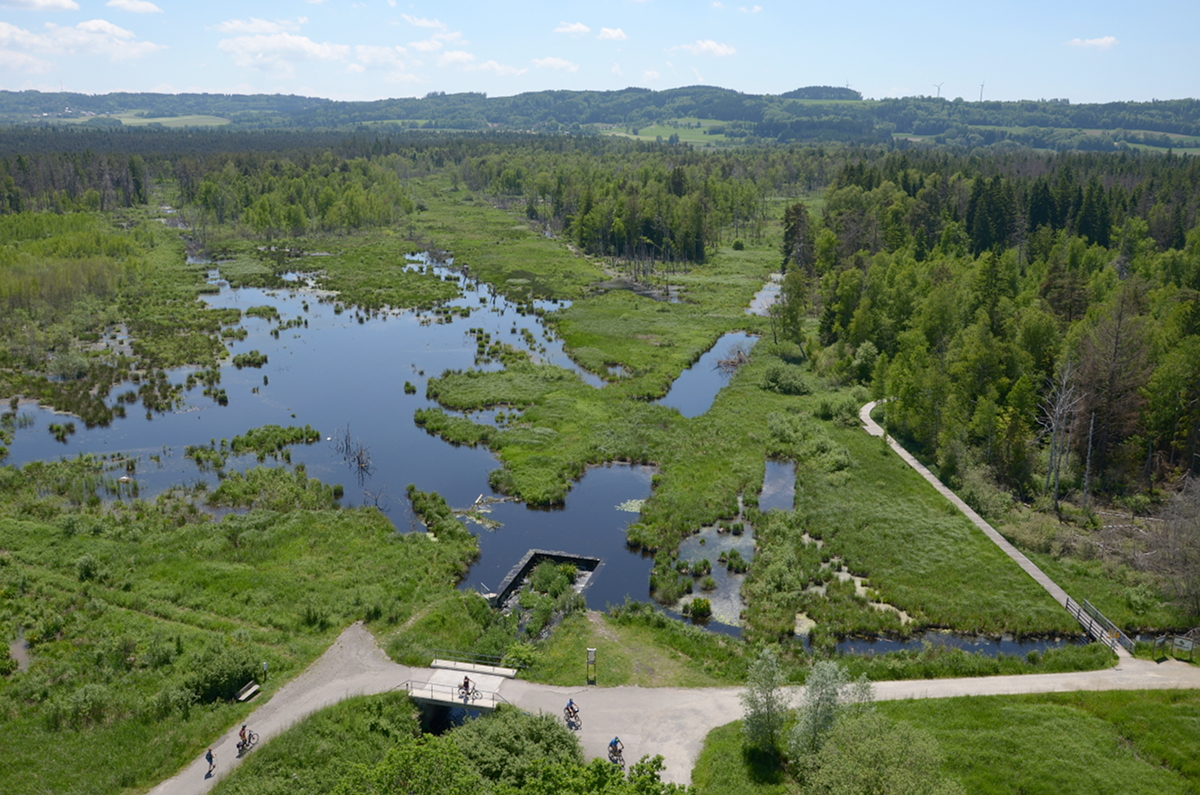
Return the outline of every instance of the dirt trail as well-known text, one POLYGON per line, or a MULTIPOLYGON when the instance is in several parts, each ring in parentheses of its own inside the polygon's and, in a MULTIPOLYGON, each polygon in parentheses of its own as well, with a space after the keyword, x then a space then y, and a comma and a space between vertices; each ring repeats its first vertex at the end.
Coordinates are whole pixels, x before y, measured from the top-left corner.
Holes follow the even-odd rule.
MULTIPOLYGON (((578 734, 587 758, 604 757, 609 739, 619 735, 626 746, 626 760, 634 761, 645 755, 662 754, 666 763, 664 780, 688 784, 692 770, 708 731, 741 717, 740 688, 647 688, 626 686, 609 688, 552 686, 488 677, 487 688, 493 688, 508 702, 524 710, 558 715, 569 697, 580 705, 583 726, 578 734)), ((408 681, 433 681, 458 676, 447 671, 401 666, 389 660, 360 622, 349 627, 321 658, 246 718, 248 725, 260 734, 261 745, 311 713, 353 696, 382 693, 398 688, 408 681)), ((875 684, 878 700, 1079 691, 1200 688, 1200 668, 1174 661, 1159 664, 1144 660, 1124 659, 1112 670, 1074 673, 887 682, 875 684)), ((218 766, 210 778, 201 748, 196 761, 152 790, 153 795, 201 795, 241 762, 236 756, 236 726, 212 742, 218 766)), ((795 704, 803 688, 789 689, 795 704)))

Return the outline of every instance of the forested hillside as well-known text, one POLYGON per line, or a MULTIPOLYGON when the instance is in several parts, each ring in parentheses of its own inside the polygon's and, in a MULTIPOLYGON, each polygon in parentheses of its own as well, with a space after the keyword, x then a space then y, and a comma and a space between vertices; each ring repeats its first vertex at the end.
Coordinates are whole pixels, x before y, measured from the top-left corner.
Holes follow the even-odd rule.
POLYGON ((660 91, 632 87, 617 91, 540 91, 499 98, 473 92, 454 94, 434 91, 423 97, 351 102, 278 95, 138 94, 87 95, 66 93, 0 92, 0 120, 16 124, 82 123, 86 126, 231 124, 241 128, 345 129, 362 124, 387 124, 408 128, 468 131, 494 129, 546 132, 622 132, 633 135, 649 125, 670 124, 702 127, 711 144, 818 141, 881 143, 898 136, 935 144, 970 147, 1007 143, 1060 150, 1081 149, 1108 151, 1140 147, 1193 148, 1200 146, 1200 102, 1194 99, 1073 105, 1066 99, 974 102, 926 96, 864 101, 858 92, 842 88, 812 86, 776 95, 755 95, 709 86, 692 86, 660 91))

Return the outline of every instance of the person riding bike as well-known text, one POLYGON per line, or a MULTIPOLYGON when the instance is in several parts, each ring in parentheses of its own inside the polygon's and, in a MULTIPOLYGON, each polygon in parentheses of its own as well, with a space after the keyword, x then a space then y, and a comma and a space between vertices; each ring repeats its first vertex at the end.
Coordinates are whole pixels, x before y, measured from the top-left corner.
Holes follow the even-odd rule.
POLYGON ((460 688, 460 695, 465 698, 471 695, 473 685, 472 680, 470 680, 468 676, 464 676, 464 680, 460 688))
POLYGON ((563 712, 569 717, 576 720, 579 716, 579 710, 573 699, 569 699, 563 712))
POLYGON ((618 737, 614 737, 609 744, 609 759, 615 762, 623 758, 623 744, 618 737))
POLYGON ((236 746, 239 753, 247 747, 247 727, 244 723, 238 733, 239 741, 236 746))

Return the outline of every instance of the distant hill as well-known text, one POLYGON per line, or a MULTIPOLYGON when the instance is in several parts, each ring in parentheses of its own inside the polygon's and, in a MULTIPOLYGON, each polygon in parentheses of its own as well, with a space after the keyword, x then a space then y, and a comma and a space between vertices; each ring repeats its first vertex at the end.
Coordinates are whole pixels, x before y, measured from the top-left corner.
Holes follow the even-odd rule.
POLYGON ((810 87, 799 88, 781 95, 782 98, 789 99, 822 100, 863 100, 860 92, 847 88, 820 86, 808 86, 810 87))
POLYGON ((754 95, 712 86, 691 86, 659 91, 633 87, 615 91, 541 91, 494 98, 482 93, 432 93, 422 97, 349 102, 285 95, 249 95, 118 93, 103 95, 0 91, 0 124, 120 123, 126 125, 201 126, 228 122, 226 129, 348 130, 367 124, 438 130, 496 130, 547 132, 615 132, 636 136, 647 127, 703 130, 705 144, 817 141, 884 142, 894 140, 970 147, 1004 143, 1054 149, 1112 150, 1142 147, 1200 148, 1200 101, 1194 99, 1073 105, 1068 100, 1039 100, 971 102, 925 96, 865 101, 859 92, 846 88, 813 85, 778 95, 754 95))

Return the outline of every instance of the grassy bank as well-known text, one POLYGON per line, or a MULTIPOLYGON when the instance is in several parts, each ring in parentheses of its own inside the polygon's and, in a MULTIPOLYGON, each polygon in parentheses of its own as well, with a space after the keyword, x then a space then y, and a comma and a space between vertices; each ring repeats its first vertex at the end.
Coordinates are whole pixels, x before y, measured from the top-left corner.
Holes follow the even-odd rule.
POLYGON ((378 696, 360 696, 316 712, 252 753, 213 789, 215 795, 268 795, 276 793, 292 795, 322 795, 329 792, 356 767, 375 765, 399 740, 419 734, 418 712, 405 694, 385 694, 378 696))
POLYGON ((9 631, 21 628, 29 645, 30 667, 0 680, 0 790, 7 792, 108 792, 144 786, 172 774, 250 709, 227 700, 242 683, 261 676, 261 662, 268 662, 267 695, 323 652, 345 625, 361 618, 381 629, 401 626, 431 603, 459 598, 453 587, 475 549, 474 543, 446 537, 433 544, 425 534, 398 535, 386 517, 372 509, 329 509, 330 491, 296 470, 250 470, 246 483, 219 500, 235 505, 254 502, 273 506, 215 520, 204 512, 205 494, 176 490, 151 503, 126 498, 107 504, 94 497, 120 488, 110 462, 86 458, 0 470, 0 620, 9 631))
MULTIPOLYGON (((957 780, 968 793, 1054 792, 1066 795, 1100 793, 1192 793, 1200 790, 1200 732, 1194 730, 1200 718, 1200 694, 1196 691, 1151 691, 1147 692, 1079 693, 1000 697, 982 697, 877 703, 875 708, 893 720, 923 729, 937 740, 944 760, 941 772, 957 780)), ((797 784, 785 773, 744 750, 740 720, 712 731, 692 773, 699 795, 773 795, 791 790, 797 784)))

